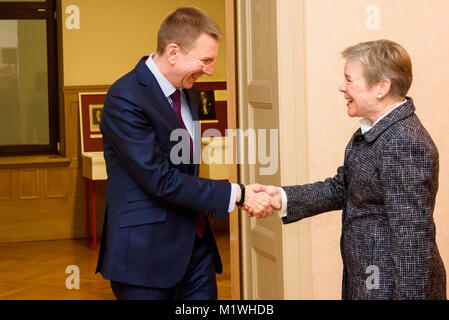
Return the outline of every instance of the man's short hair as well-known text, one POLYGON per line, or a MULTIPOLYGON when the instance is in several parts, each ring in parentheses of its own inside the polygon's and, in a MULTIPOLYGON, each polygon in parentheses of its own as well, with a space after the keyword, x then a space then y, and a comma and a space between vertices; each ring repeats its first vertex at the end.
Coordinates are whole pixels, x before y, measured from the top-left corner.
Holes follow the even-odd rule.
POLYGON ((197 38, 203 33, 207 34, 218 41, 221 39, 221 32, 218 26, 209 16, 199 9, 192 7, 185 7, 178 9, 167 16, 162 23, 159 29, 158 36, 158 42, 157 53, 162 56, 168 44, 174 43, 186 50, 190 50, 193 46, 197 38))

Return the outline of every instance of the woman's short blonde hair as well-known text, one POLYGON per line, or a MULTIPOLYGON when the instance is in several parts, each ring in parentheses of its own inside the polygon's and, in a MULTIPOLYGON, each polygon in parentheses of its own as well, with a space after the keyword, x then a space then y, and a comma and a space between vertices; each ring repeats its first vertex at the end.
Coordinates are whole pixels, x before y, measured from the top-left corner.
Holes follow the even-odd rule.
POLYGON ((400 97, 405 97, 412 83, 412 66, 410 57, 406 50, 400 45, 392 41, 383 39, 375 41, 363 42, 345 49, 342 53, 343 58, 360 61, 364 67, 364 74, 369 87, 383 80, 389 79, 391 83, 390 91, 393 96, 400 97))

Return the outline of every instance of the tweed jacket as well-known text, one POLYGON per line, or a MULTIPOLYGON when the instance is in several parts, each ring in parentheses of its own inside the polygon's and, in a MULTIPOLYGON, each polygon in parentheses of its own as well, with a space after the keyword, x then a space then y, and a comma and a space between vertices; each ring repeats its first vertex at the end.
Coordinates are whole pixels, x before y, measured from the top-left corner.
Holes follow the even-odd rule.
POLYGON ((342 299, 446 299, 446 272, 436 244, 433 214, 438 185, 439 158, 438 151, 432 139, 417 117, 412 99, 407 96, 407 101, 395 109, 382 119, 370 130, 364 134, 357 130, 346 147, 344 165, 339 167, 336 175, 323 181, 305 185, 283 187, 287 196, 287 216, 283 218, 283 223, 289 223, 324 212, 342 209, 342 231, 340 244, 343 266, 342 299))

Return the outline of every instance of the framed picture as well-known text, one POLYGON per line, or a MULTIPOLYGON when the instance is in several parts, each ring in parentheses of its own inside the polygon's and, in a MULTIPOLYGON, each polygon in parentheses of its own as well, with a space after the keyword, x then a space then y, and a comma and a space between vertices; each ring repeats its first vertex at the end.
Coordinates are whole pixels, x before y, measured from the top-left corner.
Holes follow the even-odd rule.
POLYGON ((91 104, 89 107, 90 132, 100 132, 100 128, 99 126, 103 109, 103 105, 91 104))
POLYGON ((204 123, 206 121, 214 121, 208 123, 218 123, 218 120, 216 119, 215 100, 214 95, 214 91, 212 90, 203 90, 199 92, 200 96, 200 100, 198 108, 198 117, 200 121, 204 123))
POLYGON ((199 100, 197 108, 198 112, 198 117, 201 124, 201 134, 203 135, 204 131, 208 129, 215 129, 219 130, 223 137, 225 136, 227 127, 227 105, 226 82, 196 82, 199 92, 199 100))
POLYGON ((99 152, 103 151, 102 144, 102 136, 100 130, 100 124, 106 92, 81 92, 79 95, 79 109, 80 131, 81 147, 82 153, 93 152, 99 152))

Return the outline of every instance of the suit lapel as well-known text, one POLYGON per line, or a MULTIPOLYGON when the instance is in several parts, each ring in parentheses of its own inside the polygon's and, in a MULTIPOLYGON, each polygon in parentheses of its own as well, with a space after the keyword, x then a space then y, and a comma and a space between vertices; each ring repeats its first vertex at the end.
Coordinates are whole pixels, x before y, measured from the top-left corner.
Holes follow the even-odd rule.
POLYGON ((190 89, 185 89, 183 90, 187 99, 188 104, 191 112, 193 121, 198 121, 197 109, 198 103, 198 90, 197 90, 195 85, 190 89))
POLYGON ((135 69, 137 74, 137 80, 143 87, 143 93, 164 116, 174 127, 181 128, 180 123, 175 114, 170 104, 165 96, 156 79, 152 73, 148 68, 145 63, 145 57, 141 59, 135 69))
MULTIPOLYGON (((172 108, 159 85, 156 79, 145 63, 145 62, 148 57, 143 57, 136 66, 135 70, 138 83, 143 86, 143 93, 164 116, 175 128, 181 128, 181 125, 172 108)), ((198 91, 195 85, 190 89, 183 89, 191 112, 193 122, 194 121, 198 121, 197 109, 198 101, 198 91)), ((198 129, 196 133, 197 137, 194 142, 197 152, 201 153, 201 133, 198 129)), ((196 177, 199 172, 199 166, 195 164, 189 167, 193 169, 193 173, 196 177)))

